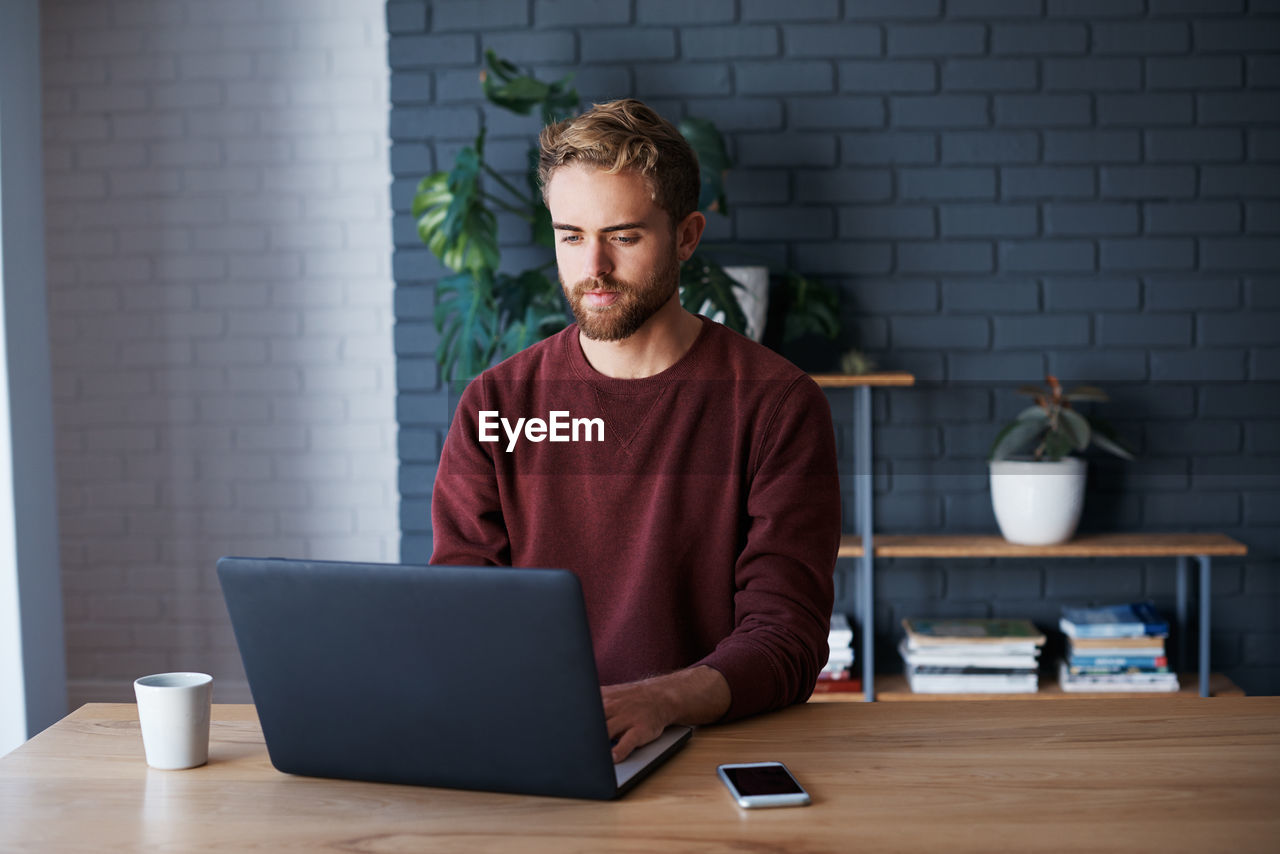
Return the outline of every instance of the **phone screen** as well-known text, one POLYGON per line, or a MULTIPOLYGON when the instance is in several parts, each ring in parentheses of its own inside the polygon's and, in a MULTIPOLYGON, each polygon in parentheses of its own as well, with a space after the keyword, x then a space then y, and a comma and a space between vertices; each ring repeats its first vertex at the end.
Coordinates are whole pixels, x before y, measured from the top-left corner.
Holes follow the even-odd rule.
POLYGON ((764 765, 753 767, 725 767, 724 772, 734 787, 742 796, 778 795, 785 794, 800 794, 804 791, 782 765, 764 765))

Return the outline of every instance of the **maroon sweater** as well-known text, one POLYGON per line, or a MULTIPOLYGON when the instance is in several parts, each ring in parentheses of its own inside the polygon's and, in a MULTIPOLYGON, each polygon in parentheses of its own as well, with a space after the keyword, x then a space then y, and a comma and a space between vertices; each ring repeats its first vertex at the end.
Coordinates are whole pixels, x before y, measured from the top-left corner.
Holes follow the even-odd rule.
POLYGON ((576 324, 487 371, 470 384, 461 398, 443 450, 432 499, 433 563, 567 568, 581 580, 602 685, 633 681, 701 663, 724 674, 733 697, 727 720, 806 700, 826 659, 840 521, 840 500, 833 430, 827 400, 816 384, 784 358, 703 317, 703 329, 686 355, 656 376, 632 380, 611 379, 593 370, 580 349, 576 324), (579 425, 578 441, 533 441, 521 431, 514 443, 497 419, 534 418, 551 423, 553 411, 566 412, 554 434, 572 437, 572 419, 599 419, 603 425, 579 425), (480 442, 481 430, 498 441, 480 442))

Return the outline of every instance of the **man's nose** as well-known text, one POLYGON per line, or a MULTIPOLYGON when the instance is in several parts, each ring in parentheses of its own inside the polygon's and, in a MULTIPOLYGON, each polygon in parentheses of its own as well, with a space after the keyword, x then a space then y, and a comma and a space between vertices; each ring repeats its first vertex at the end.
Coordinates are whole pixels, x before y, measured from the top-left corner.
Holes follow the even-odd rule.
POLYGON ((612 265, 606 245, 603 241, 590 241, 587 245, 583 262, 582 278, 598 279, 603 277, 612 271, 612 265))

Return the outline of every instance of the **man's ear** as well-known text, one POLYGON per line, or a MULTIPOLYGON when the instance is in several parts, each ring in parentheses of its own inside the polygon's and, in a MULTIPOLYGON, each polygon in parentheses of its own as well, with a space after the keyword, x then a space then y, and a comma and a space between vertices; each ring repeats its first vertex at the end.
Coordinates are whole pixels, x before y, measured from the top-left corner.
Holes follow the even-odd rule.
POLYGON ((686 261, 695 251, 706 225, 706 218, 700 211, 694 211, 686 216, 676 227, 676 244, 678 257, 681 262, 686 261))

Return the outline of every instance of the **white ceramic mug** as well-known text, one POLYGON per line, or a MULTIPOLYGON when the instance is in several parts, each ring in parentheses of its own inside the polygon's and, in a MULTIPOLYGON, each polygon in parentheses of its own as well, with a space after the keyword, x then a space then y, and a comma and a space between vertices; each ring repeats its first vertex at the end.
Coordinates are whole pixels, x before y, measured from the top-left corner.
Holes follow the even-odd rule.
POLYGON ((140 723, 147 763, 152 767, 164 770, 184 769, 206 764, 208 756, 212 677, 204 673, 175 672, 144 676, 134 681, 140 723))

